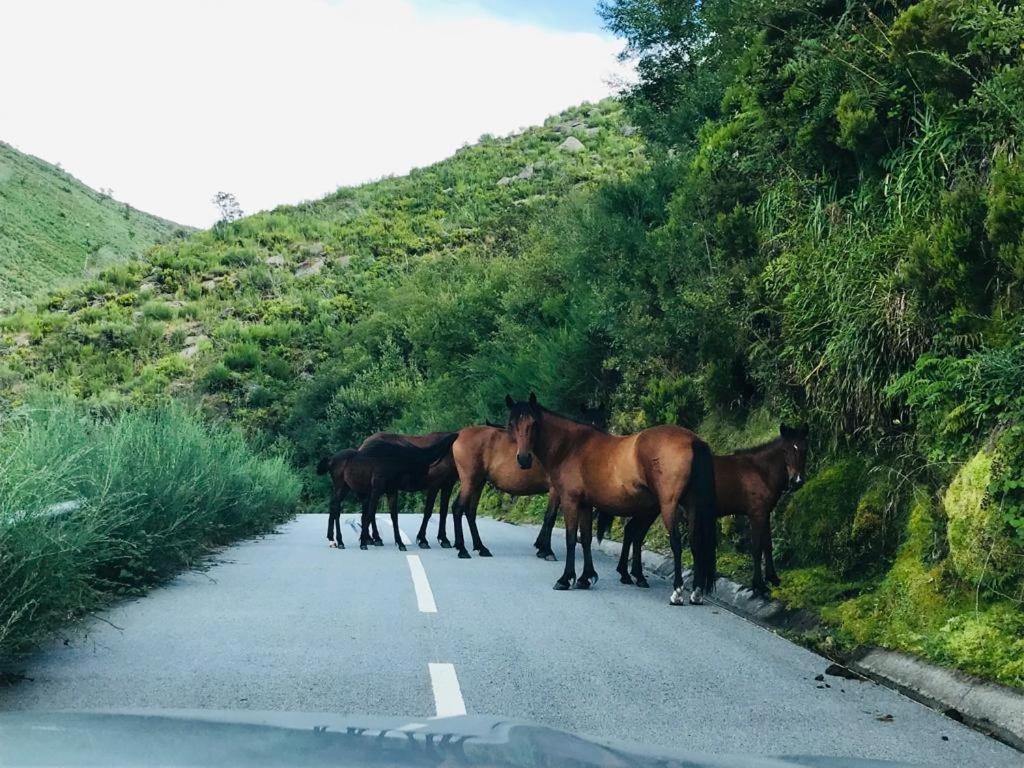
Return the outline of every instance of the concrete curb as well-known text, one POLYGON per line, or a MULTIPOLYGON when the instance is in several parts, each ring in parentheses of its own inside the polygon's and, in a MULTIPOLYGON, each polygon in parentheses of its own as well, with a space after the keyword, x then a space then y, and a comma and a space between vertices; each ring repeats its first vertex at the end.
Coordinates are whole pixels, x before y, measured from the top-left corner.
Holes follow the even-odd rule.
MULTIPOLYGON (((872 647, 858 649, 843 661, 849 670, 893 689, 931 708, 1024 752, 1024 692, 966 674, 937 666, 903 653, 872 647)), ((819 618, 811 611, 789 609, 780 602, 756 595, 749 588, 719 576, 714 595, 708 596, 709 601, 767 629, 807 631, 820 626, 819 618)), ((663 578, 672 578, 671 558, 645 549, 641 559, 648 570, 663 578)), ((598 546, 601 551, 618 558, 622 549, 619 542, 605 540, 598 546)), ((690 572, 684 571, 684 580, 689 580, 690 572)))

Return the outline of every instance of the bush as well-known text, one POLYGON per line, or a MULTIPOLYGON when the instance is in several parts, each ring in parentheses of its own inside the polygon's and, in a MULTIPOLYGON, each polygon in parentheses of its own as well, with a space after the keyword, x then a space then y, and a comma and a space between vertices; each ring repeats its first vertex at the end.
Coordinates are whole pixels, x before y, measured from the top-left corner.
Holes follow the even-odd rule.
POLYGON ((253 344, 245 343, 239 343, 231 346, 225 354, 223 358, 223 363, 230 369, 236 371, 243 371, 252 370, 258 367, 260 360, 260 351, 258 347, 253 344))
POLYGON ((857 563, 857 555, 852 538, 852 531, 858 508, 858 502, 864 492, 868 479, 867 467, 859 459, 843 459, 812 475, 805 485, 793 495, 781 511, 777 534, 777 544, 780 558, 791 565, 827 565, 839 574, 849 573, 857 563))
POLYGON ((175 318, 176 312, 175 308, 164 302, 158 301, 148 301, 142 307, 143 315, 147 318, 153 320, 167 321, 175 318))
POLYGON ((945 493, 943 504, 948 520, 948 537, 950 556, 953 568, 958 576, 973 586, 995 590, 1011 589, 1020 592, 1024 577, 1024 551, 1019 547, 999 503, 988 494, 994 470, 999 461, 997 452, 983 449, 961 467, 945 493))
POLYGON ((259 458, 237 432, 206 425, 200 417, 174 404, 102 418, 91 414, 72 401, 62 400, 17 412, 5 421, 0 440, 0 653, 24 651, 57 627, 98 607, 112 595, 136 591, 171 575, 215 545, 272 528, 294 509, 300 488, 296 477, 280 458, 259 458))

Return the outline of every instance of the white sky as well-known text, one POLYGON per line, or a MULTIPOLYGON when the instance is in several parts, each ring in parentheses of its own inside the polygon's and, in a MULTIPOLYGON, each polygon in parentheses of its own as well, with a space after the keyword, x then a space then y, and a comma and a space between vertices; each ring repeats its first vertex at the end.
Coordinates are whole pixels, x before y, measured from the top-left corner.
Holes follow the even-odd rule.
POLYGON ((0 78, 0 140, 61 166, 91 186, 112 188, 117 199, 181 223, 205 227, 217 218, 211 198, 218 189, 234 192, 246 213, 319 197, 337 188, 435 162, 485 132, 500 134, 540 122, 548 115, 582 101, 599 99, 613 91, 609 81, 629 75, 615 57, 622 43, 606 36, 552 30, 493 17, 460 2, 430 12, 405 0, 70 0, 0 0, 0 78))

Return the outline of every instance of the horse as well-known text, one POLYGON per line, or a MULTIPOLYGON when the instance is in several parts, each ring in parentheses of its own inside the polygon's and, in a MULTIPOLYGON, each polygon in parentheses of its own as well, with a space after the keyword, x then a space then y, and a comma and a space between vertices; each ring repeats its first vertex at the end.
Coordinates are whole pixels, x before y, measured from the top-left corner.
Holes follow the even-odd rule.
POLYGON ((704 593, 714 589, 717 539, 717 518, 714 472, 711 450, 691 430, 669 425, 656 426, 628 436, 615 436, 543 408, 532 392, 528 402, 517 402, 508 394, 509 430, 516 442, 518 465, 524 470, 531 469, 535 455, 547 471, 564 514, 566 533, 566 561, 564 571, 553 587, 558 590, 589 588, 597 576, 592 560, 591 542, 594 507, 623 517, 660 515, 670 537, 674 563, 674 579, 670 605, 685 604, 681 563, 680 504, 685 505, 690 529, 690 544, 694 559, 694 584, 690 604, 703 604, 704 593), (574 570, 578 527, 583 550, 584 568, 578 581, 574 570))
MULTIPOLYGON (((425 496, 425 505, 423 517, 416 539, 419 548, 426 549, 431 548, 427 539, 427 526, 433 511, 435 499, 440 495, 438 541, 441 548, 448 548, 452 546, 446 535, 446 524, 451 494, 458 478, 451 452, 430 465, 424 488, 425 496)), ((375 441, 388 441, 392 442, 405 441, 412 445, 420 447, 428 447, 451 433, 443 432, 436 432, 425 435, 405 435, 393 433, 378 432, 366 439, 361 446, 362 448, 375 441)))
POLYGON ((398 526, 398 492, 422 490, 427 481, 431 465, 450 451, 458 433, 447 433, 433 444, 423 447, 414 445, 403 439, 367 441, 360 450, 346 449, 321 461, 317 468, 318 474, 331 474, 333 489, 329 507, 328 540, 336 533, 336 546, 343 548, 339 519, 341 504, 348 492, 353 491, 364 499, 360 540, 360 549, 366 549, 369 541, 368 529, 375 516, 380 497, 387 496, 396 544, 401 551, 405 551, 398 526))
MULTIPOLYGON (((485 425, 464 428, 452 450, 460 480, 460 493, 453 507, 456 543, 461 558, 469 558, 462 535, 461 516, 465 513, 471 530, 474 550, 488 558, 491 554, 480 540, 476 525, 476 512, 484 485, 489 482, 500 491, 516 496, 549 495, 544 520, 554 520, 558 509, 558 499, 551 486, 546 472, 539 463, 524 471, 515 463, 516 445, 506 426, 486 421, 485 425)), ((537 557, 554 562, 557 558, 551 548, 550 530, 543 527, 534 543, 537 557)), ((586 422, 600 429, 605 428, 604 407, 591 408, 586 404, 582 404, 579 411, 586 422)))
MULTIPOLYGON (((719 516, 746 515, 749 521, 753 565, 752 588, 756 594, 766 593, 765 578, 774 586, 781 584, 774 565, 771 529, 771 514, 784 492, 798 488, 804 483, 807 446, 807 431, 806 427, 792 428, 782 424, 777 438, 764 444, 730 454, 713 457, 719 516), (764 573, 762 577, 762 558, 764 562, 764 573)), ((617 569, 624 584, 631 583, 630 574, 638 586, 647 587, 642 571, 641 546, 654 517, 644 520, 637 518, 627 523, 617 569), (629 574, 626 566, 631 545, 633 549, 633 562, 629 574)), ((600 543, 611 524, 611 516, 600 512, 596 535, 600 543)))

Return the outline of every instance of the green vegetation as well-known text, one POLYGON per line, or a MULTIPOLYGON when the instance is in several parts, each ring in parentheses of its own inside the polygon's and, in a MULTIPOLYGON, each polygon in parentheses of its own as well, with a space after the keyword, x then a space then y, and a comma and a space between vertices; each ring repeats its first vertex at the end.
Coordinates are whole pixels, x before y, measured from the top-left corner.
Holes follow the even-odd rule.
POLYGON ((141 254, 152 245, 182 231, 177 225, 134 209, 86 186, 59 168, 0 143, 0 304, 27 299, 45 289, 76 280, 101 268, 141 254))
POLYGON ((198 416, 174 405, 108 417, 94 415, 70 401, 59 400, 21 409, 7 416, 0 437, 3 470, 0 474, 0 655, 24 650, 57 628, 101 606, 111 596, 134 593, 173 574, 211 548, 240 537, 269 530, 294 510, 301 485, 282 459, 258 458, 235 431, 205 425, 198 416))
MULTIPOLYGON (((736 0, 669 3, 609 0, 602 11, 639 61, 640 82, 619 100, 580 106, 519 135, 482 141, 429 168, 337 193, 321 201, 244 218, 165 245, 3 319, 0 393, 16 404, 34 387, 63 389, 102 409, 192 397, 206 412, 228 416, 261 444, 285 449, 306 473, 315 460, 378 429, 424 431, 502 417, 503 394, 536 390, 550 407, 576 412, 582 403, 603 406, 619 432, 666 422, 695 427, 720 451, 772 437, 780 420, 808 422, 813 434, 811 482, 784 502, 777 516, 783 600, 822 611, 840 644, 875 643, 911 651, 1018 686, 1024 578, 1024 311, 1024 167, 1019 148, 1024 116, 1024 11, 1016 4, 935 0, 860 3, 736 0), (572 134, 586 146, 577 153, 558 148, 572 134)), ((521 500, 502 514, 536 516, 542 502, 521 500)), ((730 539, 742 544, 741 527, 730 523, 730 539)))

